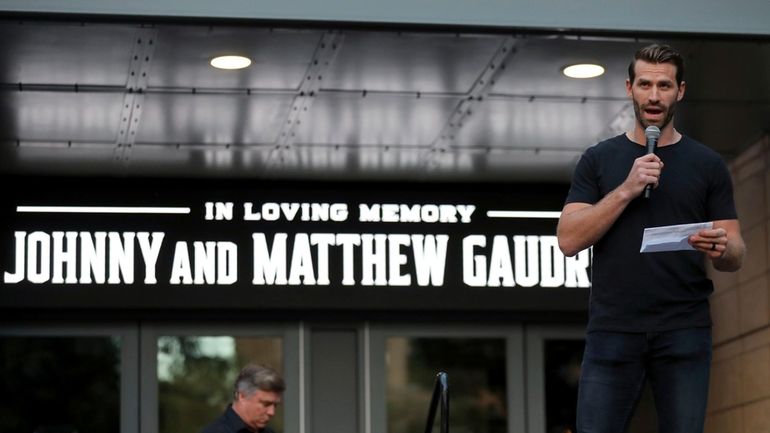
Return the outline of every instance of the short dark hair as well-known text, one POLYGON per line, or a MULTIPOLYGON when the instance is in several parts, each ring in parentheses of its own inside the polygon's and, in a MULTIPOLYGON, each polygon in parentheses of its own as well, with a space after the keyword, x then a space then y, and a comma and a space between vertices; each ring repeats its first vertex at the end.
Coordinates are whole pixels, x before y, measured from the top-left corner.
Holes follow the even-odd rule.
POLYGON ((239 373, 234 384, 234 398, 238 399, 238 394, 242 393, 248 396, 252 395, 258 390, 270 392, 281 393, 285 390, 285 384, 280 374, 270 367, 265 365, 255 364, 247 364, 239 373))
POLYGON ((677 85, 680 85, 684 79, 684 60, 680 53, 671 47, 667 45, 652 44, 639 49, 635 54, 629 65, 628 72, 630 82, 633 84, 635 77, 635 66, 637 61, 640 60, 650 63, 672 63, 676 68, 676 75, 677 85))

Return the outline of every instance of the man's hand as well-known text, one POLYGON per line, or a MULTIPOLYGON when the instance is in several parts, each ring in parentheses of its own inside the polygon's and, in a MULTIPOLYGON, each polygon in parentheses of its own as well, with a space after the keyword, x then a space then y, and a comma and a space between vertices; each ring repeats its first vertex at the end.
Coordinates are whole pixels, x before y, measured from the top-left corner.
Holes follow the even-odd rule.
POLYGON ((713 229, 704 229, 695 234, 690 236, 688 240, 689 244, 697 250, 701 251, 707 254, 709 258, 714 259, 722 258, 727 249, 727 242, 728 244, 727 231, 723 228, 715 228, 713 229))
POLYGON ((657 187, 663 165, 659 157, 654 154, 647 154, 635 160, 625 181, 595 204, 575 202, 567 203, 563 208, 557 230, 557 235, 560 249, 566 256, 570 257, 595 244, 609 229, 630 202, 642 193, 648 184, 652 184, 657 187))
POLYGON ((654 188, 657 188, 662 170, 664 165, 658 156, 654 154, 647 154, 636 159, 633 164, 626 179, 620 188, 625 189, 630 196, 635 197, 641 194, 648 184, 652 184, 654 188))
POLYGON ((713 222, 713 228, 701 230, 688 238, 688 243, 697 250, 704 252, 711 261, 717 270, 730 272, 737 271, 742 265, 742 261, 745 254, 746 247, 741 235, 740 225, 737 219, 732 220, 721 220, 713 222))

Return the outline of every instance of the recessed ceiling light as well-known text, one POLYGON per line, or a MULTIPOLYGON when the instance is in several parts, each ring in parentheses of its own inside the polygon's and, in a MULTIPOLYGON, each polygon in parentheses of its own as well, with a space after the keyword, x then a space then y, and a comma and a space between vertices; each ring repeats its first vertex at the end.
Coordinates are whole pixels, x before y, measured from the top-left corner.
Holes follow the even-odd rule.
POLYGON ((211 66, 220 69, 233 70, 242 69, 247 67, 251 64, 251 60, 246 57, 234 55, 227 55, 213 58, 210 62, 211 66))
POLYGON ((605 70, 602 66, 595 64, 576 64, 565 67, 562 72, 566 76, 572 78, 592 78, 597 77, 603 74, 605 70))

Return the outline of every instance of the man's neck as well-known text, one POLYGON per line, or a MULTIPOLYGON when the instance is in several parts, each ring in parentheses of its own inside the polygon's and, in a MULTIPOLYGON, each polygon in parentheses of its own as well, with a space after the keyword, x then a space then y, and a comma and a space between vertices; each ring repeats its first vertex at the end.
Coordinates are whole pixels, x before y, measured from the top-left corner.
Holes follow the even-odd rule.
POLYGON ((244 416, 245 415, 241 413, 241 409, 237 404, 233 404, 232 407, 233 410, 238 416, 244 424, 249 431, 254 432, 256 433, 260 431, 259 429, 254 429, 256 428, 250 425, 249 425, 244 416))
MULTIPOLYGON (((673 126, 670 122, 661 132, 657 145, 659 147, 664 147, 679 142, 682 136, 673 126)), ((645 146, 646 142, 645 129, 637 122, 633 130, 626 133, 627 137, 632 141, 640 145, 645 146)))

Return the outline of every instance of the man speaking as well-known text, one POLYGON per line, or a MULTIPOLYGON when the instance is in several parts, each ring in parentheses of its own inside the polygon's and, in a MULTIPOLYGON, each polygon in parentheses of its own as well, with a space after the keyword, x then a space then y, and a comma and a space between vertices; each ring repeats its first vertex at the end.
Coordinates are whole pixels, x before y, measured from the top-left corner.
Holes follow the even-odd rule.
POLYGON ((703 432, 711 356, 711 325, 708 298, 714 287, 706 275, 704 256, 720 271, 735 271, 740 268, 745 251, 735 208, 730 173, 718 153, 675 130, 673 123, 676 105, 685 95, 684 62, 680 53, 665 45, 651 45, 638 50, 630 64, 626 90, 633 103, 636 121, 631 131, 599 143, 586 150, 577 165, 557 230, 560 249, 569 257, 593 245, 592 283, 585 351, 579 386, 577 428, 580 433, 622 433, 627 428, 645 381, 650 380, 661 433, 694 433, 703 432), (647 253, 639 253, 644 228, 713 221, 712 228, 700 230, 687 238, 692 250, 647 253), (648 153, 651 138, 656 141, 648 153))

